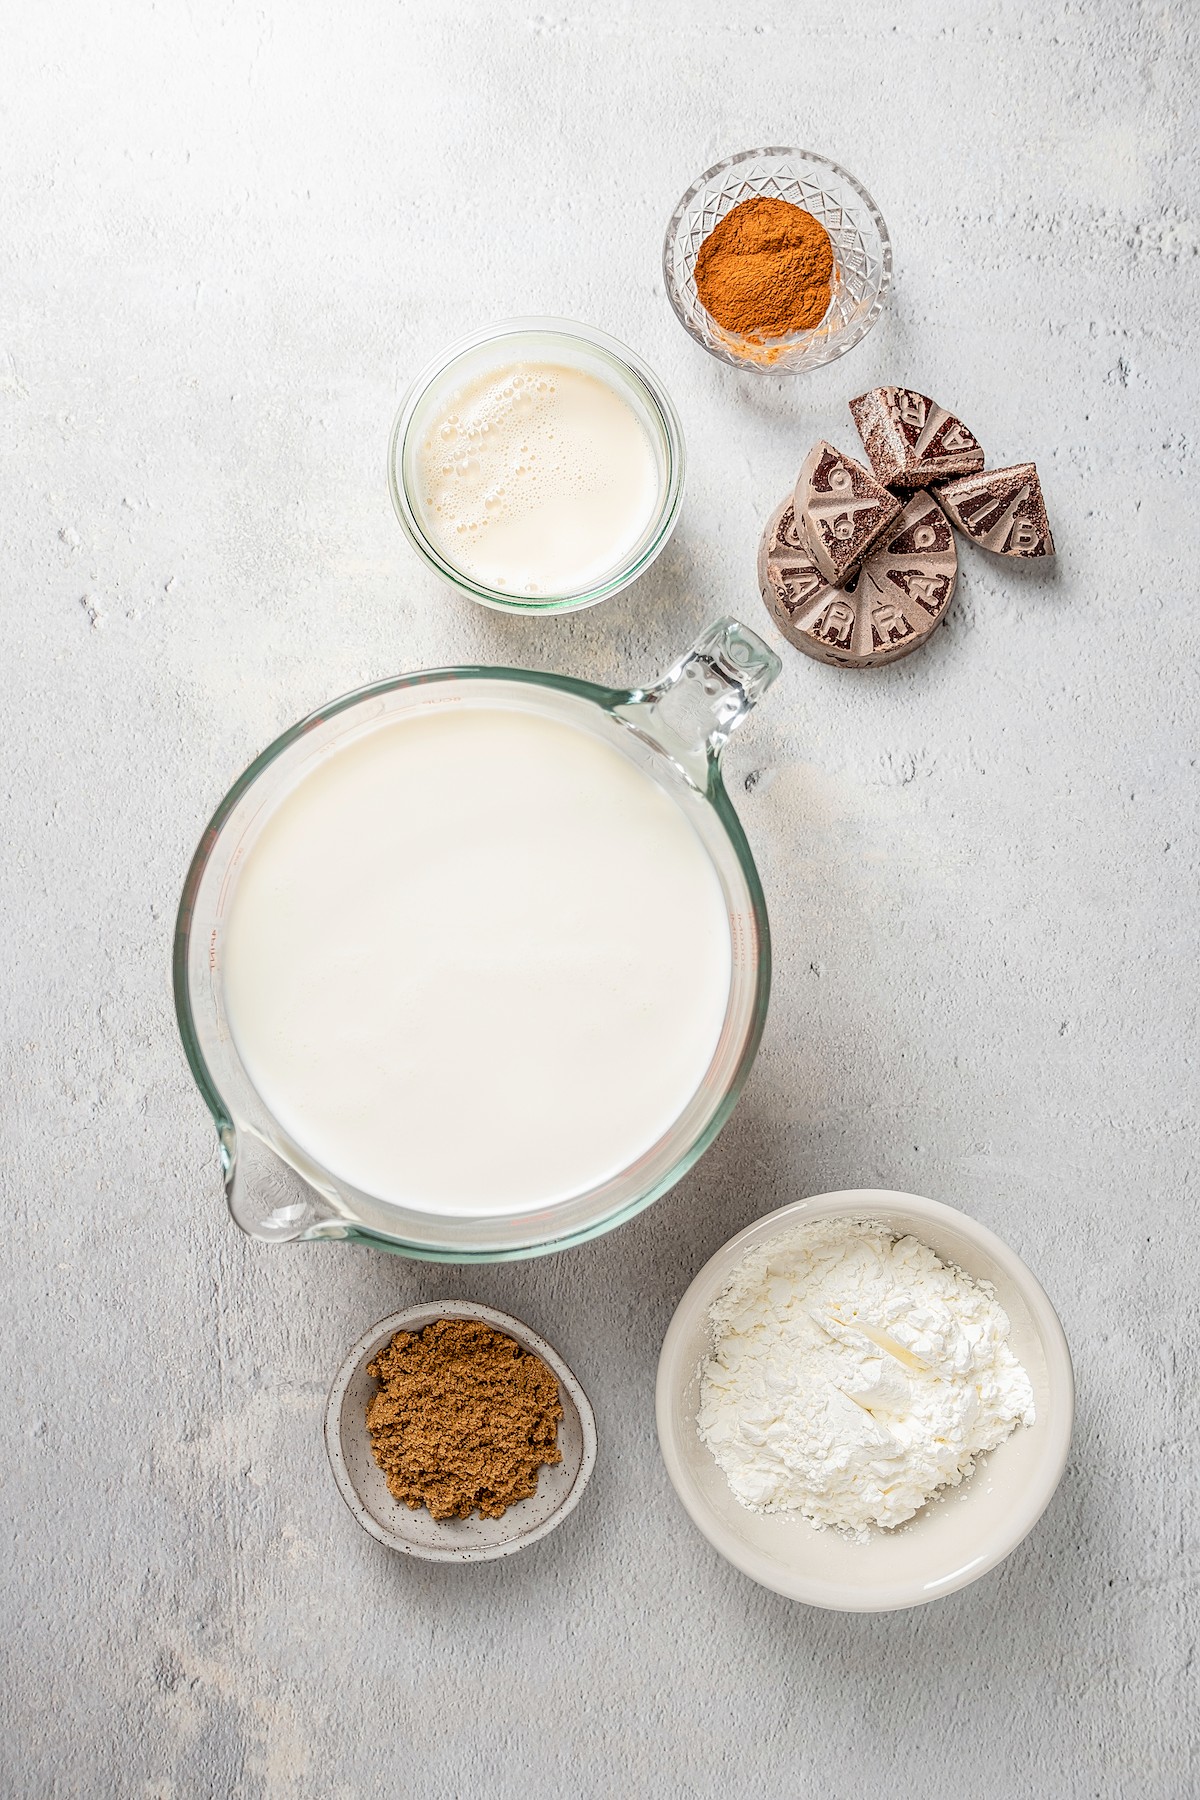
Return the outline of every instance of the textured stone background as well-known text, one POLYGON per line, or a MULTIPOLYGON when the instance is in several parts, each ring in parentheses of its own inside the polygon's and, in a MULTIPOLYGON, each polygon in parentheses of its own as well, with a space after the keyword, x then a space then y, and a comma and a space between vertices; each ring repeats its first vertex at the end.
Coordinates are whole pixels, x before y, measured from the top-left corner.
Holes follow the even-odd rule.
POLYGON ((0 1788, 17 1795, 520 1796, 1182 1796, 1195 1791, 1196 1069, 1196 79, 1188 2, 818 6, 782 0, 595 0, 595 4, 74 4, 10 7, 0 59, 0 581, 3 593, 5 1303, 0 1788), (273 1250, 243 1240, 224 1214, 213 1134, 177 1049, 167 977, 174 904, 196 835, 233 774, 285 724, 339 690, 429 661, 510 660, 619 681, 651 675, 727 608, 769 632, 752 577, 758 528, 817 432, 852 443, 848 394, 900 379, 956 403, 998 461, 1037 458, 1062 553, 1051 571, 966 556, 951 623, 922 655, 871 678, 824 669, 786 650, 786 672, 728 759, 773 910, 779 968, 764 1049, 737 1116, 699 1168, 645 1217, 591 1248, 528 1266, 456 1274, 336 1246, 273 1250), (654 1447, 651 1376, 666 1320, 693 1271, 730 1232, 789 1197, 859 1183, 917 1189, 974 1211, 1029 1259, 1061 1309, 1080 1377, 1077 1442, 1062 1490, 1031 1541, 974 1589, 910 1615, 845 1618, 789 1606, 720 1563, 674 1503, 654 1447), (691 445, 691 483, 680 531, 651 576, 608 607, 541 626, 462 603, 419 569, 392 517, 383 475, 387 426, 407 375, 448 337, 499 316, 542 309, 595 321, 636 345, 673 389, 691 445), (330 1483, 318 1432, 324 1390, 348 1342, 386 1310, 443 1292, 515 1309, 558 1343, 595 1397, 603 1459, 571 1526, 521 1559, 462 1571, 406 1566, 359 1532, 330 1483), (661 228, 690 178, 732 149, 783 140, 820 147, 865 179, 894 231, 898 272, 890 312, 850 360, 793 383, 740 376, 704 357, 670 317, 658 275, 661 228))

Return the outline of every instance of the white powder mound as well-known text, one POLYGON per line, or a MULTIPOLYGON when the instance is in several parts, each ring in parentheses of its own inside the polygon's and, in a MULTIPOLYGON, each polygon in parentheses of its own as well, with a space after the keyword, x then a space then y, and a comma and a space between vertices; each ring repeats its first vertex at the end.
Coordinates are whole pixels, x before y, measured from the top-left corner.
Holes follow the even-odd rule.
POLYGON ((862 1541, 872 1525, 891 1529, 912 1517, 933 1494, 970 1476, 977 1457, 1001 1444, 1019 1423, 1034 1423, 1033 1385, 1007 1343, 1011 1325, 989 1285, 974 1281, 911 1236, 899 1238, 875 1223, 839 1219, 805 1224, 746 1257, 710 1311, 715 1349, 703 1368, 698 1428, 740 1502, 759 1512, 797 1511, 818 1528, 833 1527, 862 1541))

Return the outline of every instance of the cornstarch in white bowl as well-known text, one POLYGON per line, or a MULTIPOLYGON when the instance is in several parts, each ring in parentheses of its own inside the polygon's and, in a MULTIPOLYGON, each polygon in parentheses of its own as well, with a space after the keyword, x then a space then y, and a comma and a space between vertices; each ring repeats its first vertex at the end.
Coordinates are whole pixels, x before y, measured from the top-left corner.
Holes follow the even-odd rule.
POLYGON ((714 1348, 703 1369, 697 1427, 738 1500, 754 1512, 797 1512, 814 1525, 866 1541, 872 1527, 891 1529, 911 1518, 941 1489, 956 1486, 972 1473, 977 1459, 1003 1442, 1017 1426, 1035 1422, 1033 1384, 1009 1345, 1010 1323, 989 1286, 944 1263, 913 1236, 898 1237, 877 1223, 843 1218, 806 1223, 747 1255, 709 1312, 714 1348))

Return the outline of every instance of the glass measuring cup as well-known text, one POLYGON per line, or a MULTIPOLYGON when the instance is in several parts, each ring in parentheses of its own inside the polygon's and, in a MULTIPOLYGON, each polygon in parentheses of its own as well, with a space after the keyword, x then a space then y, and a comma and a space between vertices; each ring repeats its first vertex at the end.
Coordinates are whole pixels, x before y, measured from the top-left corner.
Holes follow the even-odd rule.
POLYGON ((632 1216, 672 1186, 712 1142, 736 1102, 761 1038, 770 985, 769 931, 762 891, 748 845, 722 782, 718 760, 726 741, 781 669, 778 658, 757 636, 731 618, 711 626, 687 654, 651 687, 617 691, 566 677, 513 669, 470 666, 422 671, 372 685, 333 701, 280 736, 234 783, 203 835, 185 881, 174 941, 174 988, 179 1028, 191 1070, 217 1128, 228 1205, 237 1225, 254 1237, 273 1242, 328 1238, 364 1242, 412 1257, 450 1262, 497 1261, 542 1254, 585 1241, 632 1216), (449 1216, 397 1205, 363 1191, 316 1162, 275 1119, 248 1077, 228 1025, 223 988, 224 935, 240 868, 277 805, 317 763, 380 723, 450 706, 527 711, 563 721, 603 739, 648 774, 684 812, 699 836, 721 884, 728 912, 732 969, 726 1013, 716 1050, 700 1085, 671 1127, 629 1167, 594 1188, 522 1214, 481 1217, 449 1216))

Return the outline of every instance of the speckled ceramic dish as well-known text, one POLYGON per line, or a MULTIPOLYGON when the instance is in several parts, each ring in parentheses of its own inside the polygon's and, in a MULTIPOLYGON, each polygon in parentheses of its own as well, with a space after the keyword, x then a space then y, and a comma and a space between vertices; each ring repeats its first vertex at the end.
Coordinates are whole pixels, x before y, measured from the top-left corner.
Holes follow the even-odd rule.
POLYGON ((589 1400, 574 1375, 554 1350, 520 1320, 482 1305, 452 1300, 417 1305, 378 1321, 351 1349, 332 1384, 325 1414, 325 1443, 338 1490, 360 1525, 386 1547, 428 1561, 474 1562, 505 1557, 549 1534, 575 1509, 592 1473, 596 1456, 595 1420, 589 1400), (500 1518, 484 1518, 475 1513, 465 1520, 435 1520, 423 1507, 415 1510, 394 1499, 372 1454, 366 1423, 367 1403, 378 1389, 366 1366, 398 1331, 416 1332, 442 1318, 482 1321, 511 1337, 546 1363, 557 1379, 564 1414, 558 1438, 563 1460, 541 1468, 536 1493, 508 1508, 500 1518))
POLYGON ((967 1215, 945 1204, 905 1193, 871 1189, 824 1194, 793 1203, 760 1219, 723 1246, 698 1273, 677 1307, 664 1342, 658 1370, 656 1411, 660 1446, 669 1477, 693 1522, 723 1556, 762 1585, 807 1604, 843 1611, 879 1612, 911 1607, 940 1598, 978 1579, 1013 1551, 1040 1518, 1059 1484, 1069 1451, 1073 1417, 1073 1375, 1066 1339, 1052 1304, 1031 1271, 1002 1241, 967 1215), (894 1530, 873 1532, 867 1544, 849 1541, 829 1530, 817 1531, 797 1514, 758 1514, 740 1505, 696 1428, 702 1364, 712 1346, 708 1310, 746 1253, 806 1222, 839 1217, 874 1220, 899 1234, 910 1233, 974 1279, 989 1282, 1011 1322, 1011 1344, 1033 1383, 1037 1418, 982 1459, 971 1478, 930 1501, 914 1518, 894 1530))

